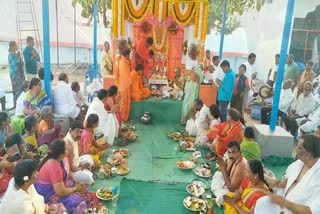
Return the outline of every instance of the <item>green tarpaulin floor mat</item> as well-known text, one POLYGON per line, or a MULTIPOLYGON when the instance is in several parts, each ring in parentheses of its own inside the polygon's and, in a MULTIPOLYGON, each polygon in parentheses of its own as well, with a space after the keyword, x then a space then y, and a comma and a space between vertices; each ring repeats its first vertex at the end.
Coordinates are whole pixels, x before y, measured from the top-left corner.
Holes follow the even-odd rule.
MULTIPOLYGON (((122 179, 120 186, 120 192, 121 196, 119 200, 118 205, 116 209, 116 214, 161 214, 165 213, 176 214, 183 214, 194 213, 185 208, 182 202, 187 197, 190 195, 186 192, 186 184, 180 184, 178 183, 174 184, 162 183, 150 182, 146 182, 126 179, 122 179)), ((217 213, 223 213, 221 209, 217 213)))
POLYGON ((168 123, 179 124, 181 119, 181 117, 182 101, 175 101, 167 99, 166 99, 162 101, 156 101, 152 98, 147 99, 149 100, 144 100, 139 103, 135 103, 134 101, 131 101, 130 118, 130 120, 139 121, 144 112, 151 112, 152 119, 152 123, 156 124, 163 123, 168 123))
POLYGON ((277 179, 282 179, 283 175, 284 176, 287 169, 290 164, 294 162, 294 159, 292 158, 284 158, 272 156, 270 156, 270 157, 263 160, 264 166, 268 168, 273 171, 273 172, 276 176, 277 179))
MULTIPOLYGON (((131 153, 127 158, 127 164, 131 171, 127 176, 116 176, 109 179, 102 180, 96 179, 95 184, 89 187, 89 190, 94 192, 100 188, 105 187, 112 187, 119 186, 122 179, 125 178, 144 182, 159 181, 184 183, 183 188, 184 194, 188 195, 185 189, 187 185, 186 184, 191 182, 191 180, 199 177, 191 170, 181 170, 176 167, 176 162, 180 160, 186 160, 192 156, 192 152, 188 152, 184 153, 179 151, 178 147, 178 143, 174 141, 167 136, 169 132, 176 131, 183 131, 184 127, 180 126, 179 122, 180 122, 181 103, 173 101, 152 102, 149 100, 134 105, 135 109, 137 105, 147 105, 153 117, 153 121, 152 124, 146 125, 140 123, 130 124, 136 126, 136 132, 139 137, 139 141, 128 144, 126 147, 131 153)), ((279 166, 271 164, 267 161, 265 165, 276 174, 278 179, 283 176, 289 163, 284 163, 279 166)), ((103 202, 103 204, 107 206, 110 214, 114 214, 116 208, 112 206, 112 202, 103 202)), ((112 152, 110 148, 106 153, 102 160, 104 164, 107 162, 107 157, 112 152)), ((120 200, 122 204, 124 200, 122 192, 120 189, 120 200)), ((208 151, 200 149, 203 157, 208 151)), ((140 121, 140 112, 137 116, 138 117, 137 121, 140 121)), ((200 162, 206 162, 208 161, 202 158, 200 162)), ((146 110, 141 107, 141 114, 146 110)), ((210 179, 206 179, 208 183, 212 183, 210 179)), ((163 211, 163 213, 170 213, 172 212, 167 212, 163 211)), ((128 201, 126 205, 130 205, 128 201)), ((184 205, 176 203, 180 206, 184 205)), ((131 110, 136 112, 136 109, 131 110)), ((183 198, 178 200, 183 200, 183 198)))

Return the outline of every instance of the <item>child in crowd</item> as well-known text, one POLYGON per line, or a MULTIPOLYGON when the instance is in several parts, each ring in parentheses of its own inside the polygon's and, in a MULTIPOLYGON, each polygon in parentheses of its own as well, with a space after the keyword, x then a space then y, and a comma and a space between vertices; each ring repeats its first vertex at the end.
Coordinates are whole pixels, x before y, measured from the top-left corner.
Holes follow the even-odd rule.
MULTIPOLYGON (((42 67, 40 68, 39 68, 38 72, 38 76, 41 81, 42 85, 42 90, 45 90, 45 79, 44 68, 42 67)), ((54 76, 52 72, 50 73, 51 81, 51 83, 54 79, 54 76)))
POLYGON ((72 92, 73 90, 73 95, 79 107, 83 108, 88 109, 88 107, 86 103, 85 99, 82 94, 80 86, 80 84, 76 81, 77 82, 72 82, 71 86, 72 92))
POLYGON ((95 136, 95 128, 97 128, 99 123, 99 118, 97 114, 90 114, 85 122, 84 127, 85 128, 82 134, 81 139, 79 143, 79 150, 80 156, 84 154, 90 154, 90 155, 94 161, 94 166, 95 168, 99 167, 102 163, 100 159, 104 154, 106 150, 106 149, 110 148, 109 144, 106 144, 105 141, 101 140, 100 141, 96 141, 95 136))
POLYGON ((25 133, 23 136, 24 141, 26 144, 26 148, 28 152, 37 153, 38 147, 38 145, 37 140, 35 135, 37 131, 38 127, 38 123, 37 119, 33 116, 29 116, 25 118, 25 133))
POLYGON ((196 136, 196 139, 195 144, 199 147, 207 148, 207 143, 209 139, 207 136, 208 131, 215 126, 219 124, 220 124, 220 113, 219 106, 214 104, 210 106, 210 112, 213 118, 214 119, 210 119, 207 115, 206 122, 206 129, 198 129, 196 136))
POLYGON ((257 142, 255 140, 254 131, 252 127, 246 127, 244 133, 244 139, 240 146, 243 156, 244 157, 249 161, 250 160, 260 160, 261 156, 261 149, 257 142))
POLYGON ((4 147, 4 144, 6 140, 8 137, 12 132, 11 125, 10 127, 11 120, 9 116, 6 112, 0 112, 0 149, 4 147))

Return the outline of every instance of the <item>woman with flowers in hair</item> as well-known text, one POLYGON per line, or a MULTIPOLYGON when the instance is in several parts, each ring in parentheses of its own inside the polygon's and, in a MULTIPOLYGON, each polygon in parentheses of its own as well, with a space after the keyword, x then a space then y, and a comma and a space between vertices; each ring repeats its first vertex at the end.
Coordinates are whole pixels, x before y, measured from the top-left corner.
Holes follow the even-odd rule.
POLYGON ((44 201, 50 206, 59 204, 59 208, 55 207, 55 210, 57 210, 61 213, 65 212, 73 214, 81 214, 85 213, 86 209, 92 207, 92 204, 97 204, 96 198, 92 194, 88 193, 87 186, 83 183, 79 183, 75 178, 71 170, 68 158, 67 157, 67 151, 64 140, 56 140, 49 146, 48 154, 41 164, 38 180, 35 186, 38 193, 44 197, 44 201))
POLYGON ((89 154, 92 158, 94 162, 94 168, 98 167, 102 164, 100 159, 104 154, 106 150, 107 149, 111 147, 109 144, 105 143, 105 141, 101 140, 100 141, 96 141, 95 136, 95 129, 98 127, 99 123, 99 118, 97 114, 90 114, 84 124, 84 130, 82 134, 81 139, 79 143, 79 150, 80 156, 85 154, 89 154))

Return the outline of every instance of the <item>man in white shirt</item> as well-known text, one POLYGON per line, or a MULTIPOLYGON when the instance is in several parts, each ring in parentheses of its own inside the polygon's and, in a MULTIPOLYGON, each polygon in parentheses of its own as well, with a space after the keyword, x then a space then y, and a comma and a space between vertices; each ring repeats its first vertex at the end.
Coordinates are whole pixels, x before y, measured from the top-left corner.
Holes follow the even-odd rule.
POLYGON ((211 85, 215 84, 214 75, 215 72, 214 67, 213 65, 209 65, 208 70, 209 71, 205 74, 204 79, 204 81, 202 81, 206 84, 211 84, 211 85))
POLYGON ((249 82, 252 78, 252 75, 256 73, 257 72, 256 69, 255 64, 256 58, 256 54, 252 53, 250 53, 248 57, 248 61, 245 63, 244 64, 246 67, 246 71, 245 75, 249 80, 249 82))
MULTIPOLYGON (((278 114, 284 121, 287 117, 288 110, 292 103, 294 99, 294 97, 291 87, 292 89, 292 81, 290 80, 288 80, 283 83, 283 88, 280 95, 279 107, 278 114)), ((269 124, 270 115, 272 108, 272 104, 266 106, 261 109, 261 124, 269 124)))
POLYGON ((216 79, 220 79, 218 80, 222 81, 225 75, 224 71, 223 73, 221 66, 220 68, 220 62, 221 62, 218 56, 214 56, 212 59, 214 70, 214 76, 213 78, 216 82, 216 79))
MULTIPOLYGON (((102 136, 102 139, 106 141, 107 143, 111 145, 113 144, 116 137, 118 136, 119 124, 116 117, 113 113, 108 113, 105 108, 104 104, 106 101, 108 94, 107 90, 103 89, 100 89, 97 93, 97 97, 95 97, 89 106, 85 119, 86 120, 90 114, 97 114, 99 118, 99 124, 97 128, 95 129, 95 133, 98 137, 102 136)), ((117 105, 115 105, 110 111, 115 112, 119 110, 117 105)))
MULTIPOLYGON (((248 61, 244 64, 246 67, 246 71, 245 75, 248 79, 250 84, 250 88, 252 88, 251 85, 252 75, 256 74, 257 71, 256 70, 255 64, 256 58, 256 54, 252 53, 250 53, 248 57, 248 61)), ((253 97, 254 96, 250 96, 250 99, 248 99, 249 94, 253 95, 252 91, 246 92, 243 98, 243 102, 242 111, 243 112, 248 109, 249 109, 249 104, 251 99, 252 101, 253 97)), ((257 75, 255 75, 257 79, 261 78, 257 75)))
POLYGON ((198 128, 207 129, 206 125, 207 119, 208 117, 210 120, 210 122, 213 118, 213 117, 210 112, 210 109, 204 104, 203 104, 202 100, 197 100, 195 103, 194 107, 191 111, 191 119, 188 120, 186 124, 186 130, 190 136, 196 136, 197 132, 198 128))
POLYGON ((16 104, 15 115, 16 116, 22 113, 23 113, 24 106, 23 103, 24 102, 26 93, 29 89, 29 82, 27 81, 25 81, 22 86, 22 90, 23 89, 17 100, 16 104))
POLYGON ((305 134, 309 133, 313 133, 317 128, 320 124, 320 104, 318 103, 314 109, 310 114, 308 117, 300 118, 296 120, 301 120, 300 126, 298 129, 298 137, 299 137, 305 134))
POLYGON ((315 100, 317 103, 318 105, 320 102, 320 87, 319 86, 317 87, 316 88, 313 94, 313 95, 315 99, 315 100))
POLYGON ((80 113, 80 109, 75 100, 73 94, 71 87, 68 84, 68 77, 65 73, 61 73, 58 78, 59 82, 58 83, 54 89, 53 94, 54 92, 54 107, 55 113, 72 118, 73 119, 77 118, 78 117, 80 113))
POLYGON ((270 69, 268 74, 267 83, 270 81, 274 82, 275 80, 273 79, 275 71, 276 72, 277 72, 279 63, 280 54, 276 54, 275 57, 275 63, 270 69))
POLYGON ((254 214, 292 214, 296 213, 307 214, 316 214, 320 213, 320 179, 319 181, 320 173, 320 155, 319 146, 318 146, 320 138, 313 135, 305 135, 300 138, 296 150, 298 160, 291 164, 288 168, 282 181, 276 181, 274 185, 278 188, 277 194, 273 194, 260 198, 257 202, 255 207, 254 214))
POLYGON ((91 168, 94 164, 94 162, 90 155, 86 154, 84 155, 88 161, 85 163, 81 162, 80 160, 78 146, 78 142, 81 138, 83 128, 82 124, 78 121, 72 121, 70 129, 66 136, 63 140, 65 141, 66 148, 68 151, 68 157, 70 164, 71 170, 74 174, 75 178, 80 182, 83 182, 89 185, 92 185, 93 181, 92 176, 92 172, 91 174, 86 171, 91 168))
POLYGON ((307 117, 312 112, 314 108, 316 103, 313 95, 312 93, 313 83, 309 81, 305 83, 303 93, 300 94, 298 98, 295 106, 292 106, 292 108, 288 118, 283 120, 285 121, 284 122, 288 131, 294 136, 296 136, 296 133, 302 121, 300 118, 307 117))

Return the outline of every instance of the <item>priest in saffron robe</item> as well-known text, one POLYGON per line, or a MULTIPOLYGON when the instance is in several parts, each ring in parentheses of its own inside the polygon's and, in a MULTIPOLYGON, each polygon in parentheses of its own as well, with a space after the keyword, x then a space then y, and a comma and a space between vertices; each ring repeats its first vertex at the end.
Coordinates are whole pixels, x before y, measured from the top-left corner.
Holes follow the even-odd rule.
POLYGON ((118 88, 120 100, 120 112, 122 120, 126 122, 129 118, 130 106, 131 99, 130 98, 131 74, 130 76, 130 49, 125 49, 122 56, 118 57, 117 62, 118 60, 118 63, 115 72, 115 83, 118 88))
MULTIPOLYGON (((242 128, 240 120, 240 114, 236 109, 230 108, 228 112, 227 118, 227 122, 222 123, 211 128, 208 133, 207 136, 209 138, 209 142, 208 147, 215 150, 217 156, 223 156, 226 151, 227 151, 228 145, 231 141, 235 141, 241 144, 243 140, 243 135, 242 128)), ((208 158, 212 158, 209 155, 208 158)))
POLYGON ((143 87, 142 76, 141 76, 144 69, 143 65, 142 64, 138 64, 136 67, 136 69, 131 72, 131 78, 132 82, 131 89, 131 98, 137 103, 141 102, 141 100, 148 99, 151 93, 149 88, 145 88, 143 87))
MULTIPOLYGON (((149 38, 140 40, 140 42, 134 47, 131 61, 132 65, 132 69, 136 67, 136 65, 141 64, 145 67, 147 67, 148 62, 149 64, 150 49, 153 44, 153 40, 150 36, 149 38)), ((142 76, 145 77, 144 73, 142 76)))

